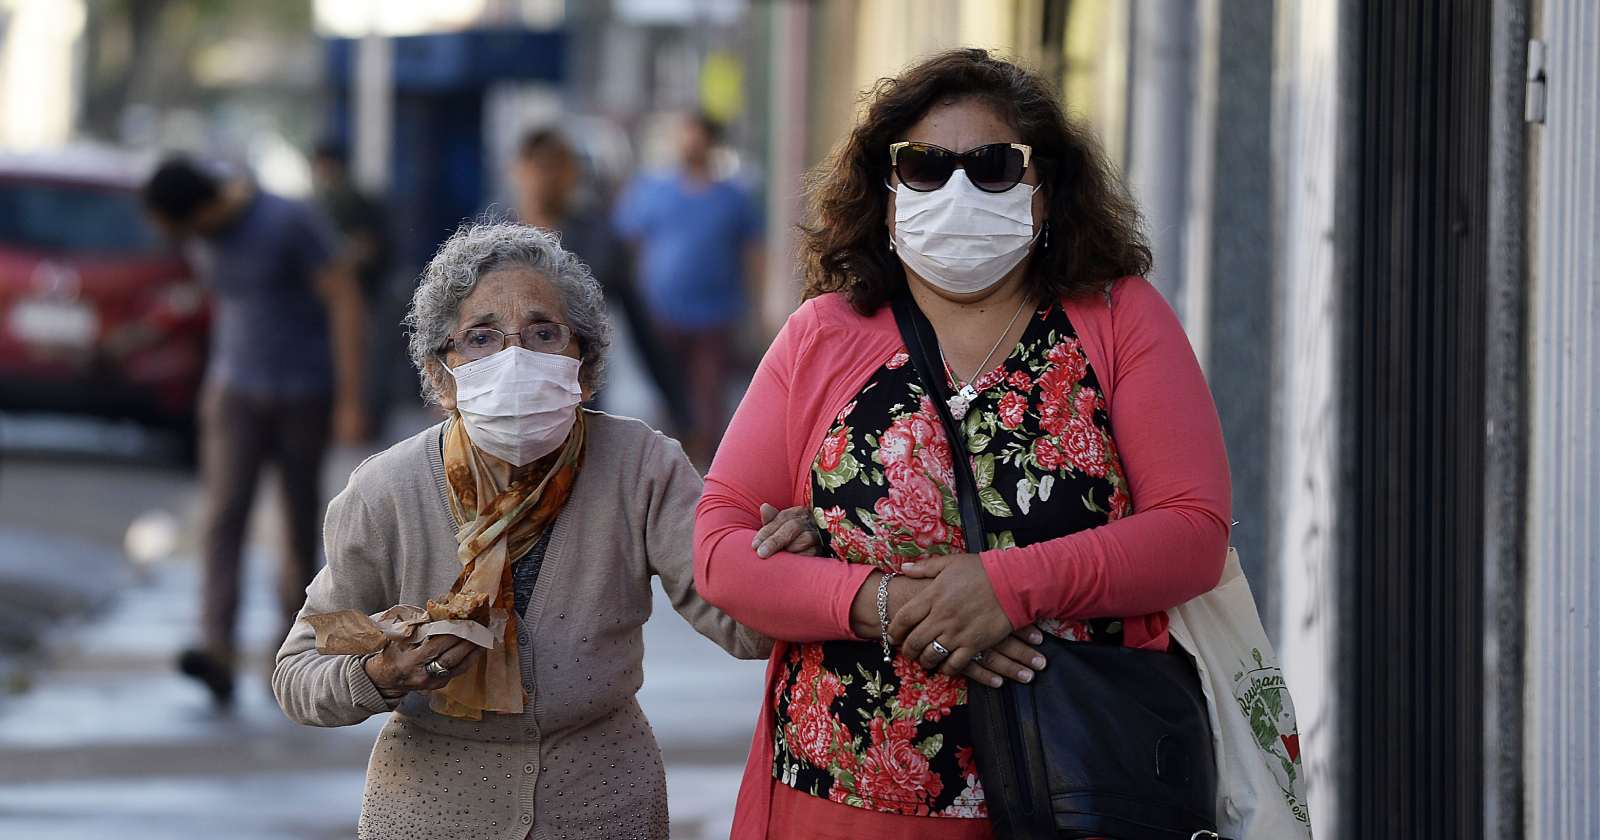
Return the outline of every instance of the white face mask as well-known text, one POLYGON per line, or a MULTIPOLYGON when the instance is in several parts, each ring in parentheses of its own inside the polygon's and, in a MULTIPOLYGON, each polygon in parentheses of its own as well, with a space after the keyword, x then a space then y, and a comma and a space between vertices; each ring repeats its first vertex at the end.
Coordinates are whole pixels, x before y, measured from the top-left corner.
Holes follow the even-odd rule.
POLYGON ((895 225, 892 240, 903 263, 928 283, 951 294, 973 294, 992 288, 1026 257, 1037 235, 1033 225, 1032 198, 1038 187, 1020 184, 1003 193, 987 193, 974 186, 961 168, 957 168, 943 187, 931 192, 918 192, 901 184, 896 188, 895 225))
POLYGON ((520 468, 561 447, 576 419, 576 408, 582 400, 579 381, 580 361, 566 356, 531 351, 512 345, 495 354, 448 369, 456 382, 456 407, 472 443, 483 451, 520 468))

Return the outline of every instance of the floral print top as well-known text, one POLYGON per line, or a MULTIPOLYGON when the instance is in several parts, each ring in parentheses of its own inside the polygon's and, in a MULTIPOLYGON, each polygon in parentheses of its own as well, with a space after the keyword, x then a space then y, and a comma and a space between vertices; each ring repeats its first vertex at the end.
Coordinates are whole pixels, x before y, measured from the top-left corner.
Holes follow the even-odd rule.
MULTIPOLYGON (((896 814, 961 818, 988 817, 974 760, 964 678, 929 673, 899 654, 885 664, 877 642, 838 641, 794 645, 777 684, 774 778, 795 789, 847 805, 896 814)), ((1009 357, 972 383, 980 393, 960 425, 977 484, 989 548, 1028 545, 1104 524, 1131 512, 1127 485, 1111 434, 1104 401, 1086 354, 1061 306, 1049 305, 1036 312, 1009 357)), ((842 560, 896 571, 908 558, 965 551, 947 436, 904 350, 891 358, 839 414, 813 462, 810 506, 827 552, 842 560)), ((1041 628, 1069 641, 1121 643, 1121 620, 1043 621, 1041 628)))

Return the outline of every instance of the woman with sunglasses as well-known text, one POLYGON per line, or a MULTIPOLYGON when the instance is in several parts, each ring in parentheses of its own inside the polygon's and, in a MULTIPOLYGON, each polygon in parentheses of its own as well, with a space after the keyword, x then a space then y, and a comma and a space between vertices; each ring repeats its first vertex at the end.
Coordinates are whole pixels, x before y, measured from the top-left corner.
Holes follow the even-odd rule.
POLYGON ((409 311, 410 347, 427 399, 445 409, 447 419, 363 462, 327 509, 326 565, 309 587, 301 618, 351 609, 372 615, 401 603, 421 606, 450 592, 487 596, 493 626, 504 620, 505 632, 489 650, 447 634, 414 644, 396 640, 370 655, 320 654, 311 622, 299 620, 278 653, 272 684, 279 703, 290 719, 313 726, 343 726, 391 712, 372 753, 357 834, 363 838, 667 838, 669 831, 664 773, 656 740, 635 697, 644 677, 642 626, 652 611, 651 577, 659 578, 677 613, 735 657, 765 658, 771 646, 696 594, 692 571, 692 521, 702 482, 678 443, 633 420, 585 410, 579 404, 600 386, 609 334, 603 292, 587 268, 547 231, 515 224, 466 225, 444 243, 424 271, 409 311))
POLYGON ((1084 643, 1167 649, 1167 609, 1211 589, 1222 571, 1229 531, 1229 471, 1213 401, 1180 325, 1161 296, 1141 277, 1151 266, 1135 210, 1085 129, 1070 122, 1041 78, 977 49, 943 53, 877 85, 862 121, 813 178, 805 300, 768 351, 714 461, 698 511, 695 570, 702 594, 740 621, 775 639, 761 714, 735 817, 734 838, 980 838, 992 836, 967 699, 968 682, 1030 681, 1047 663, 1033 648, 1045 633, 1084 643), (933 326, 961 443, 952 448, 889 310, 897 296, 908 296, 933 326), (991 548, 976 555, 965 549, 953 475, 954 458, 969 459, 991 548), (784 551, 806 527, 819 530, 821 557, 784 551), (809 521, 784 516, 763 527, 762 504, 805 507, 809 521))

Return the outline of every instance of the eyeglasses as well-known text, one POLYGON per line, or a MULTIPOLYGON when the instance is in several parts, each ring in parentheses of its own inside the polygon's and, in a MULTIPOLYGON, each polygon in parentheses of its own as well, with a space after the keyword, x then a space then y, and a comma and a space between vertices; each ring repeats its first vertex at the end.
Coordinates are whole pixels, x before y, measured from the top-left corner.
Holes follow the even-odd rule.
POLYGON ((446 349, 453 349, 468 361, 478 360, 499 352, 507 346, 510 338, 514 336, 518 338, 518 345, 530 351, 553 354, 559 354, 566 350, 572 337, 571 329, 566 325, 553 322, 536 322, 518 332, 508 333, 494 328, 484 327, 468 328, 455 333, 446 345, 446 349))
POLYGON ((1006 192, 1020 183, 1030 165, 1033 150, 1030 145, 1015 143, 997 143, 980 146, 960 154, 928 143, 898 142, 890 145, 891 168, 902 183, 914 191, 930 192, 945 186, 958 164, 963 168, 969 181, 981 190, 992 193, 1006 192))

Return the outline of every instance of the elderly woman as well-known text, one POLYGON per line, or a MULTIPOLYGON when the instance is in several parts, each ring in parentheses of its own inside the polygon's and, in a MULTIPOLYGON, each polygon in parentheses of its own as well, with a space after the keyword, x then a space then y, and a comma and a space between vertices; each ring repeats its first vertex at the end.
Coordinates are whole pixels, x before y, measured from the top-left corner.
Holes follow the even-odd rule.
POLYGON ((447 420, 365 461, 330 505, 325 526, 327 565, 310 585, 301 618, 279 651, 272 686, 286 715, 303 724, 339 727, 392 711, 372 753, 358 834, 370 838, 666 838, 668 833, 664 774, 657 743, 635 697, 643 679, 641 627, 652 611, 650 576, 658 575, 676 610, 703 634, 739 658, 765 657, 771 644, 703 601, 691 574, 693 510, 703 485, 678 444, 638 422, 579 408, 600 383, 608 332, 601 290, 587 269, 548 233, 518 224, 465 226, 447 241, 427 266, 409 312, 410 348, 427 396, 447 411, 447 420), (491 650, 442 634, 417 645, 397 641, 368 656, 319 654, 306 616, 351 609, 370 614, 468 589, 491 595, 491 605, 512 612, 504 642, 491 650), (510 674, 511 695, 493 689, 510 674))

